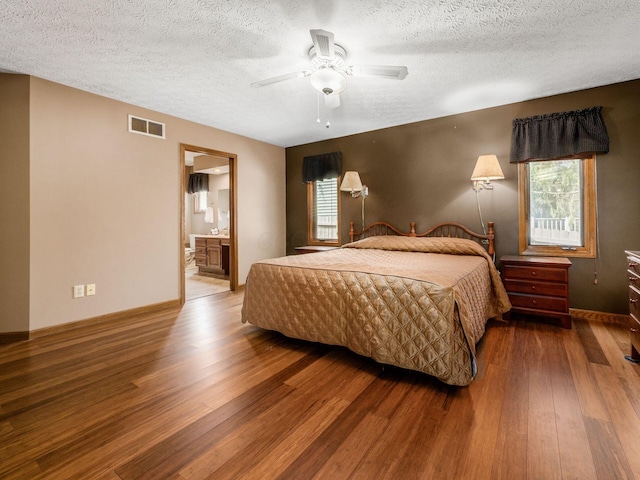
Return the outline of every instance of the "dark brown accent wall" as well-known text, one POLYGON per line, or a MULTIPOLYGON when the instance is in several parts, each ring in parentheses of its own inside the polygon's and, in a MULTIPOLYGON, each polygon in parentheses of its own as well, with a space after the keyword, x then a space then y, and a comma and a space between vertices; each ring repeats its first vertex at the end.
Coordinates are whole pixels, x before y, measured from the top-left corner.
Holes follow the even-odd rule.
MULTIPOLYGON (((627 82, 405 125, 290 148, 286 150, 287 176, 287 253, 293 253, 295 247, 306 244, 306 190, 301 178, 303 156, 339 151, 343 153, 343 171, 356 170, 371 194, 366 200, 366 223, 382 220, 407 229, 410 221, 416 221, 418 232, 440 221, 458 221, 480 232, 481 228, 470 176, 478 156, 487 153, 497 154, 506 179, 494 182, 494 191, 483 191, 479 193, 484 220, 496 222, 497 256, 518 253, 517 197, 517 167, 509 163, 512 119, 601 105, 611 142, 610 153, 597 156, 600 254, 598 259, 572 259, 573 265, 570 270, 570 304, 572 308, 627 314, 628 305, 625 249, 640 250, 640 80, 627 82), (596 271, 598 282, 594 283, 596 271)), ((346 244, 349 220, 360 222, 360 201, 342 192, 342 242, 346 244)))

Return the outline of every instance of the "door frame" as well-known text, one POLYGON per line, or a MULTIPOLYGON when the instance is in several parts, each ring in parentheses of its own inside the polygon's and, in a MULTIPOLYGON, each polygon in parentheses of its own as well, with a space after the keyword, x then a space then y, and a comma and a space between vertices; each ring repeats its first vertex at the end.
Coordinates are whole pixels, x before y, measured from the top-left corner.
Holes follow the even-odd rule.
POLYGON ((180 157, 179 161, 180 167, 180 241, 180 303, 184 304, 186 299, 185 286, 185 256, 184 251, 185 227, 185 199, 186 187, 185 164, 185 154, 187 151, 225 158, 229 160, 229 185, 230 215, 229 232, 230 236, 229 255, 229 272, 230 290, 234 292, 237 288, 238 276, 237 233, 237 177, 236 173, 237 169, 237 156, 236 154, 180 143, 180 157))

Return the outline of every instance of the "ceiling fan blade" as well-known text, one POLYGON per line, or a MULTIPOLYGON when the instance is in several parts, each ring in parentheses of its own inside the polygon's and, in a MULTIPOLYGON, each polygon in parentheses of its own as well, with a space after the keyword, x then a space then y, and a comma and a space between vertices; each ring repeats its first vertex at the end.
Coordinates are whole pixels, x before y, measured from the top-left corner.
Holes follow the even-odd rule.
POLYGON ((368 66, 351 66, 346 69, 346 73, 353 76, 364 75, 377 76, 401 80, 405 78, 408 74, 408 70, 406 66, 396 66, 374 65, 368 66))
POLYGON ((261 87, 275 83, 284 81, 296 78, 301 78, 309 75, 311 73, 307 71, 303 71, 299 72, 296 72, 282 75, 263 80, 251 83, 251 87, 258 88, 256 87, 261 87))
POLYGON ((325 100, 325 106, 330 109, 335 109, 340 107, 341 103, 339 94, 335 93, 337 94, 326 95, 324 96, 325 100))
POLYGON ((334 57, 335 49, 334 37, 333 33, 324 30, 316 29, 312 29, 310 32, 317 56, 324 59, 331 59, 334 57))

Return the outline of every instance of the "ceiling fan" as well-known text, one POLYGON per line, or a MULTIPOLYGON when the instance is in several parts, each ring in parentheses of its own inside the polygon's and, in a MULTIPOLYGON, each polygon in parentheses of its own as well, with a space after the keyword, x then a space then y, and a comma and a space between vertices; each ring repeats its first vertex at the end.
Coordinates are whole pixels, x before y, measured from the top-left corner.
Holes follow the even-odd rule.
POLYGON ((340 106, 340 99, 339 95, 347 86, 347 76, 358 76, 365 75, 402 80, 407 76, 408 70, 406 66, 391 66, 379 65, 357 66, 346 66, 345 61, 348 54, 343 47, 335 43, 333 32, 313 28, 310 32, 313 44, 307 53, 311 64, 309 69, 297 72, 281 75, 252 83, 250 87, 261 87, 275 83, 301 77, 310 77, 312 87, 324 95, 325 103, 328 108, 336 108, 340 106))

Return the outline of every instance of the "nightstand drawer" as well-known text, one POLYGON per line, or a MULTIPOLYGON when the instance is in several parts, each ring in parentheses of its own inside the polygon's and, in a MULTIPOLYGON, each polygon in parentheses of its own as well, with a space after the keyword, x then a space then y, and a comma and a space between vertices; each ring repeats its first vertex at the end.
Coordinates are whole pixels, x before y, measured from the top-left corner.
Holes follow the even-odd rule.
POLYGON ((564 268, 550 268, 534 266, 510 265, 505 265, 503 270, 504 278, 507 279, 512 279, 517 278, 522 279, 544 281, 551 281, 567 283, 568 281, 568 269, 564 268))
POLYGON ((514 308, 518 307, 541 310, 545 310, 559 312, 568 312, 568 302, 566 298, 556 297, 546 297, 542 296, 513 294, 509 293, 509 298, 514 308))
POLYGON ((505 279, 504 282, 505 289, 509 292, 530 294, 554 296, 566 298, 568 294, 568 285, 564 283, 548 283, 532 281, 516 280, 511 280, 505 279))

